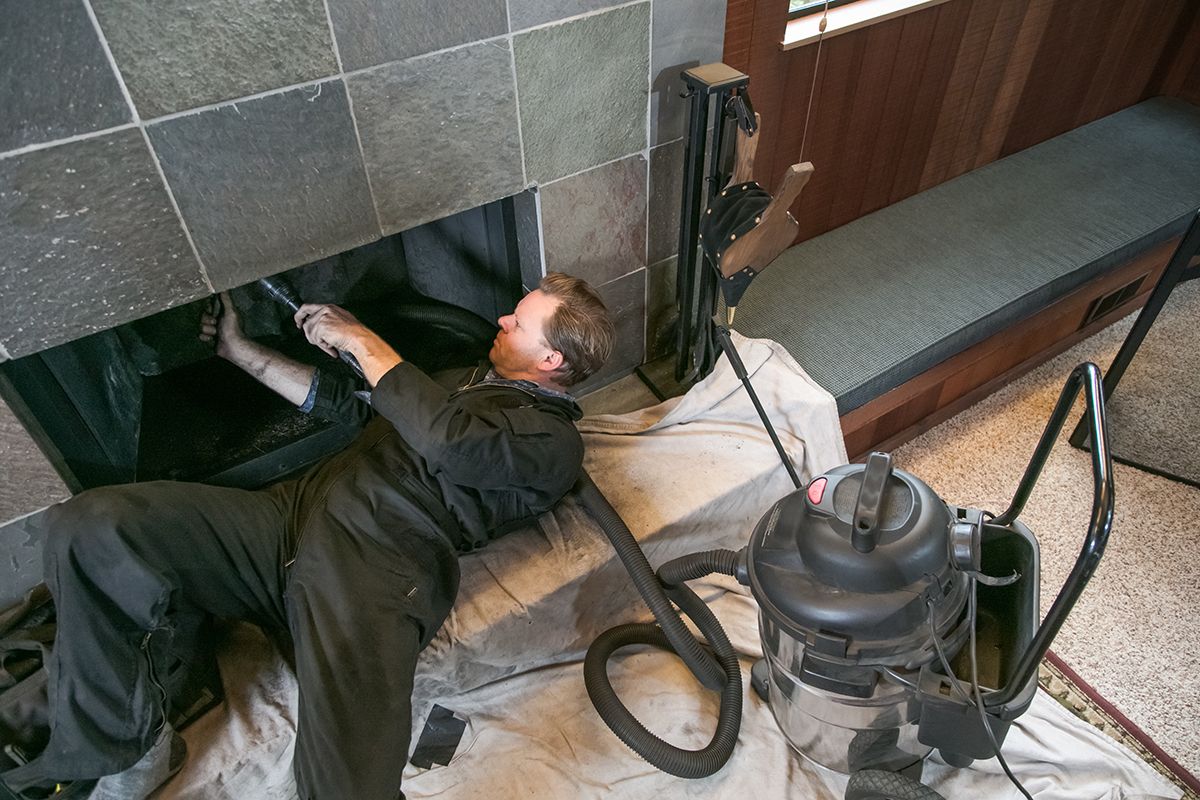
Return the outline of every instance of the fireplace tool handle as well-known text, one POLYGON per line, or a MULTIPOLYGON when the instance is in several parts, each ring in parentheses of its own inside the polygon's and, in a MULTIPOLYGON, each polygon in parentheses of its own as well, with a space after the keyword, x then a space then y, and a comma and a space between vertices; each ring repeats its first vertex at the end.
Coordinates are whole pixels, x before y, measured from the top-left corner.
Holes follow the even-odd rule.
MULTIPOLYGON (((293 287, 283 278, 276 277, 258 278, 258 284, 267 296, 285 306, 294 314, 299 312, 301 303, 299 298, 293 287)), ((336 354, 344 362, 361 378, 366 379, 360 364, 351 353, 339 349, 336 354)))

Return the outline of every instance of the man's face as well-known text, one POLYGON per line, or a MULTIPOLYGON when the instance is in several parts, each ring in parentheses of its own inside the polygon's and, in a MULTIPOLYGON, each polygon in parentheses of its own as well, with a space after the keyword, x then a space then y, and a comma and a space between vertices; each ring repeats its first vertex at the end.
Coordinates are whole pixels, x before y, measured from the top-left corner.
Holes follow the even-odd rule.
POLYGON ((552 358, 556 353, 547 343, 543 334, 545 324, 553 315, 560 303, 558 299, 536 290, 523 297, 512 314, 500 317, 498 321, 500 328, 489 354, 489 359, 500 375, 507 376, 523 376, 528 373, 538 371, 539 366, 548 365, 547 358, 552 358))

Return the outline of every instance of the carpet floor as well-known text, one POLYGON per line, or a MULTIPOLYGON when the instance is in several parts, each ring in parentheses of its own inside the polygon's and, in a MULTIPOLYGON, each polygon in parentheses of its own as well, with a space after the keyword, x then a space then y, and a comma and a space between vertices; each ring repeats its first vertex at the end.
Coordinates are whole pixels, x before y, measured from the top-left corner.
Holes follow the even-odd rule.
POLYGON ((1200 349, 1195 346, 1195 325, 1200 316, 1200 281, 1192 280, 1175 287, 1118 384, 1109 404, 1110 441, 1113 458, 1200 486, 1200 416, 1195 413, 1200 407, 1200 349))
MULTIPOLYGON (((1118 463, 1114 465, 1115 519, 1107 550, 1093 578, 1052 645, 1053 651, 1187 770, 1200 773, 1200 728, 1194 720, 1200 709, 1200 682, 1194 670, 1200 659, 1200 618, 1195 603, 1200 587, 1200 534, 1193 525, 1200 516, 1200 489, 1118 463)), ((924 479, 948 502, 999 511, 1007 507, 1069 373, 1079 362, 1092 361, 1106 369, 1134 320, 1131 316, 1081 343, 893 452, 898 466, 924 479)), ((1079 553, 1087 529, 1092 500, 1090 453, 1072 448, 1066 440, 1084 405, 1078 400, 1077 413, 1066 426, 1021 517, 1039 538, 1042 563, 1041 612, 1046 613, 1079 553)))

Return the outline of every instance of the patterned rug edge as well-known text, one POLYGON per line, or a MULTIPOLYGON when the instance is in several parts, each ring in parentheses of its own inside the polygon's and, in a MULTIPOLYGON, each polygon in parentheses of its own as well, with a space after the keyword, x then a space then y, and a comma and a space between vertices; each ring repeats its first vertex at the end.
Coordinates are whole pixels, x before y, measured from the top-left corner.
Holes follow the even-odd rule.
POLYGON ((1165 752, 1143 731, 1096 691, 1053 652, 1048 652, 1039 667, 1038 680, 1040 687, 1076 716, 1094 726, 1110 737, 1125 745, 1182 791, 1184 800, 1200 800, 1200 781, 1165 752))

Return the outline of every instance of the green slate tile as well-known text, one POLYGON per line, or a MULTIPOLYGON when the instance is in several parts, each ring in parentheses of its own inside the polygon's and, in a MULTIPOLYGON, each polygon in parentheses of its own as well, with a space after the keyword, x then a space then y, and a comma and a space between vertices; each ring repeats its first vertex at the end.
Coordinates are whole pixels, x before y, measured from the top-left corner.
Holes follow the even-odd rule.
POLYGON ((506 42, 498 40, 394 64, 347 77, 363 151, 384 233, 395 232, 519 192, 524 186, 511 55, 506 42))
POLYGON ((364 244, 380 236, 342 81, 334 80, 166 120, 147 126, 147 132, 213 284, 218 289, 231 287, 364 244))
POLYGON ((492 38, 509 32, 505 0, 327 0, 344 69, 350 71, 425 54, 467 43, 492 38))
POLYGON ((92 0, 95 13, 141 117, 146 119, 332 75, 337 72, 323 0, 209 0, 199 3, 188 0, 92 0))
POLYGON ((648 223, 648 263, 655 264, 676 254, 678 250, 679 226, 682 201, 685 148, 685 142, 681 140, 651 149, 650 159, 650 179, 648 223))
POLYGON ((650 3, 642 3, 514 36, 514 43, 522 126, 529 179, 546 183, 646 148, 650 3))
POLYGON ((0 159, 0 285, 5 311, 0 327, 0 345, 16 358, 203 296, 209 292, 140 131, 129 129, 0 159))
POLYGON ((509 0, 509 10, 512 30, 516 32, 527 28, 610 7, 620 4, 620 0, 509 0))
POLYGON ((673 257, 651 266, 647 269, 646 313, 646 360, 651 360, 671 353, 676 347, 675 334, 678 317, 677 300, 677 259, 673 257))
POLYGON ((613 317, 616 328, 616 339, 612 356, 606 366, 579 386, 572 389, 574 393, 581 394, 607 384, 629 372, 643 362, 645 331, 645 299, 647 270, 641 269, 596 288, 613 317))
MULTIPOLYGON (((4 518, 10 520, 0 526, 0 607, 7 607, 21 600, 24 594, 45 579, 42 567, 45 535, 43 521, 45 508, 20 518, 4 518)), ((54 498, 55 501, 65 499, 70 495, 63 489, 60 496, 54 498)))
POLYGON ((647 163, 640 154, 601 166, 542 187, 541 198, 546 271, 562 271, 581 276, 596 285, 604 284, 645 265, 647 163))
POLYGON ((690 100, 679 97, 685 87, 679 74, 689 67, 722 61, 727 0, 655 0, 651 68, 652 83, 650 107, 650 143, 659 144, 686 136, 690 100))
POLYGON ((113 127, 131 121, 131 115, 113 71, 83 4, 75 0, 39 0, 35 2, 9 2, 1 6, 0 36, 0 152, 113 127))

